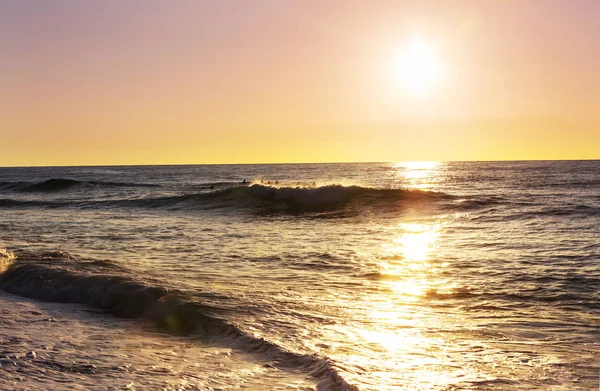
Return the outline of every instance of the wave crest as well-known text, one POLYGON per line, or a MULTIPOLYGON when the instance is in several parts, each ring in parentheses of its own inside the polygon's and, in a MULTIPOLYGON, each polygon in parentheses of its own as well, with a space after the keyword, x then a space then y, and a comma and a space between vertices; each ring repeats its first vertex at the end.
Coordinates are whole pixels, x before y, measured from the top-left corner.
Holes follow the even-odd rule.
POLYGON ((335 206, 355 201, 373 202, 380 201, 396 201, 409 199, 416 200, 448 198, 447 194, 413 189, 385 189, 357 186, 329 185, 311 188, 301 187, 273 187, 254 184, 248 188, 248 195, 259 199, 277 202, 282 202, 299 209, 308 209, 331 206, 335 206))
POLYGON ((407 189, 381 189, 357 186, 328 185, 314 188, 300 187, 275 187, 255 184, 250 186, 237 186, 211 192, 191 193, 174 196, 140 198, 135 200, 123 200, 120 205, 149 207, 154 208, 179 209, 191 210, 205 208, 246 208, 264 210, 275 212, 280 211, 296 213, 309 212, 320 212, 340 210, 351 205, 375 209, 387 206, 394 206, 403 201, 432 201, 454 198, 444 193, 407 189))
MULTIPOLYGON (((136 208, 191 211, 199 210, 226 209, 246 210, 261 214, 272 214, 285 213, 294 214, 327 212, 325 216, 351 215, 362 212, 395 212, 406 207, 427 205, 444 210, 468 210, 487 207, 494 203, 490 200, 462 199, 446 193, 416 189, 364 187, 360 186, 328 185, 317 187, 282 187, 254 184, 250 186, 242 185, 227 186, 222 184, 218 186, 197 185, 197 191, 175 194, 139 193, 136 198, 88 199, 75 200, 71 199, 30 199, 6 198, 0 199, 0 207, 9 208, 24 208, 31 207, 96 209, 113 208, 136 208)), ((44 187, 57 189, 61 186, 81 186, 66 182, 43 183, 44 187)))
POLYGON ((13 253, 1 247, 0 248, 0 273, 4 272, 12 263, 14 261, 15 257, 13 253))

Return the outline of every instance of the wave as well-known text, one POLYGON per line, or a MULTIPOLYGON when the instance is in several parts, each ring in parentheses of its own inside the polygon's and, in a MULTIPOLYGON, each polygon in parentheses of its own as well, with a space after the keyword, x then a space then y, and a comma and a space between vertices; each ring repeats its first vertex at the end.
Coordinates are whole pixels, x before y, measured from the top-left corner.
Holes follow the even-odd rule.
POLYGON ((521 307, 530 306, 537 306, 541 303, 553 303, 553 304, 569 310, 578 309, 585 311, 596 310, 600 308, 600 302, 599 298, 596 294, 598 285, 593 281, 586 281, 590 284, 585 289, 573 290, 567 293, 560 289, 550 288, 542 288, 534 290, 526 290, 505 292, 499 291, 478 291, 474 289, 464 288, 448 292, 433 290, 426 291, 425 298, 430 300, 437 301, 457 300, 471 308, 477 308, 477 303, 502 303, 501 308, 506 310, 515 308, 515 306, 521 307))
POLYGON ((570 205, 566 205, 562 207, 545 207, 538 211, 531 212, 527 213, 523 213, 522 217, 528 217, 541 215, 546 216, 574 216, 591 217, 600 216, 600 207, 593 206, 581 204, 574 204, 570 205))
POLYGON ((547 183, 536 184, 535 186, 545 188, 545 187, 556 188, 564 188, 568 189, 579 188, 596 187, 600 186, 600 181, 596 178, 590 178, 586 180, 568 180, 555 182, 547 183))
POLYGON ((161 197, 149 197, 132 200, 124 200, 117 204, 131 206, 140 206, 152 208, 185 209, 195 209, 207 207, 216 208, 220 207, 253 208, 270 211, 282 211, 295 213, 310 212, 322 212, 339 210, 351 206, 360 206, 372 209, 388 206, 394 206, 403 201, 410 201, 414 202, 423 201, 447 200, 453 197, 444 193, 407 189, 382 189, 354 186, 330 185, 312 188, 300 187, 275 187, 255 184, 250 186, 237 186, 211 192, 195 193, 161 197))
MULTIPOLYGON (((505 201, 498 197, 459 197, 441 192, 399 188, 393 189, 356 186, 328 185, 317 187, 280 187, 257 184, 248 185, 226 183, 196 185, 191 192, 168 195, 162 193, 146 194, 138 194, 137 198, 81 199, 24 199, 6 198, 0 199, 0 207, 9 208, 79 208, 83 209, 122 208, 138 208, 174 211, 189 211, 211 209, 228 209, 249 210, 262 214, 273 214, 286 213, 291 214, 318 213, 324 216, 352 215, 362 212, 394 212, 407 207, 417 207, 426 205, 431 207, 449 211, 470 211, 476 209, 484 209, 505 201)), ((59 184, 51 185, 43 181, 45 188, 58 188, 59 184)), ((80 186, 60 181, 61 186, 80 186)), ((42 188, 42 184, 38 184, 36 188, 42 188)))
MULTIPOLYGON (((491 303, 501 303, 504 310, 512 309, 516 306, 535 306, 541 303, 553 303, 564 308, 576 308, 585 311, 594 310, 600 308, 600 278, 596 276, 565 274, 555 274, 538 277, 529 275, 523 275, 510 280, 523 286, 534 285, 535 289, 520 288, 516 290, 505 290, 501 288, 463 286, 452 289, 428 289, 423 292, 422 298, 431 301, 430 305, 435 305, 434 302, 442 303, 448 301, 455 301, 472 309, 480 307, 492 307, 491 303)), ((354 276, 371 281, 403 281, 407 276, 389 274, 379 271, 371 271, 363 273, 359 273, 354 276)), ((587 260, 594 260, 594 256, 590 256, 587 260)))
POLYGON ((22 192, 57 192, 79 187, 161 187, 157 184, 138 183, 126 182, 104 181, 86 181, 64 178, 51 178, 51 179, 35 182, 18 181, 10 182, 0 182, 0 190, 10 190, 22 192))
POLYGON ((60 208, 69 205, 65 202, 53 201, 23 200, 13 199, 8 198, 0 199, 0 207, 5 208, 60 208))
POLYGON ((507 202, 506 198, 498 196, 485 196, 462 198, 456 200, 451 206, 452 208, 457 209, 463 211, 476 210, 483 209, 507 202))
POLYGON ((182 334, 193 334, 217 338, 228 346, 246 351, 260 356, 272 362, 282 370, 301 370, 306 372, 319 382, 317 390, 358 391, 356 387, 347 383, 339 374, 330 360, 311 354, 303 354, 289 351, 267 340, 247 333, 225 320, 215 315, 210 308, 197 302, 180 292, 171 290, 158 286, 152 286, 128 275, 123 267, 109 261, 81 261, 63 252, 47 252, 39 254, 20 252, 16 258, 10 253, 0 253, 0 287, 7 292, 45 301, 79 303, 103 310, 120 317, 139 317, 152 320, 162 327, 172 332, 182 334))
POLYGON ((80 181, 70 179, 54 178, 40 182, 29 184, 19 189, 21 191, 31 192, 56 191, 64 190, 84 184, 80 181))
POLYGON ((278 202, 283 202, 289 205, 304 208, 319 207, 325 205, 338 205, 357 200, 366 201, 383 201, 387 200, 394 201, 410 199, 415 200, 449 198, 450 196, 444 193, 411 189, 383 189, 357 186, 329 185, 314 188, 296 187, 272 187, 255 184, 248 188, 248 194, 253 197, 260 199, 278 202))
POLYGON ((515 207, 508 215, 504 213, 499 213, 492 215, 483 215, 476 218, 477 220, 488 221, 529 221, 538 219, 557 218, 587 219, 600 217, 600 207, 591 205, 577 204, 554 206, 545 206, 541 207, 533 205, 527 208, 523 208, 515 207))

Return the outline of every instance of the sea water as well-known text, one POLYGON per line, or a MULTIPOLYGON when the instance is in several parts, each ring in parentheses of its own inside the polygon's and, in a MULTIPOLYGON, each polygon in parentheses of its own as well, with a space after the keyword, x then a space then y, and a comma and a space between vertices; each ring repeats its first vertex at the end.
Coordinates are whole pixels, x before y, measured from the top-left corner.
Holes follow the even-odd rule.
POLYGON ((0 176, 0 389, 49 390, 312 390, 597 390, 600 365, 600 161, 533 162, 491 162, 258 165, 216 165, 105 167, 1 168, 0 176))

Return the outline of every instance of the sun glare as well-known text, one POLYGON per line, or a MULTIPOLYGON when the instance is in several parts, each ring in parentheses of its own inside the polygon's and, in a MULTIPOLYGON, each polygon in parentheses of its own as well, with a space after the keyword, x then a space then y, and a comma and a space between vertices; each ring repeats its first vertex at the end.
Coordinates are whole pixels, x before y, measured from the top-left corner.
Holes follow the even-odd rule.
POLYGON ((417 37, 412 40, 408 48, 400 58, 396 70, 398 76, 402 83, 410 93, 414 96, 422 98, 430 92, 432 84, 436 82, 439 76, 439 62, 432 48, 425 42, 421 38, 417 37))

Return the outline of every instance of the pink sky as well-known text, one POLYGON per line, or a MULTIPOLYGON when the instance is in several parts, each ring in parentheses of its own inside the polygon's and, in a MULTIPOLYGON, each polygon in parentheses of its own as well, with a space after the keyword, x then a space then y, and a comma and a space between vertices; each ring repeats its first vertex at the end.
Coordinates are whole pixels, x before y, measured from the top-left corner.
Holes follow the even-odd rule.
POLYGON ((600 1, 412 1, 133 1, 14 1, 0 0, 0 137, 5 148, 0 157, 1 165, 208 163, 350 161, 545 159, 600 158, 600 14, 600 1), (413 100, 394 76, 394 61, 417 33, 435 52, 444 74, 425 100, 413 100))

